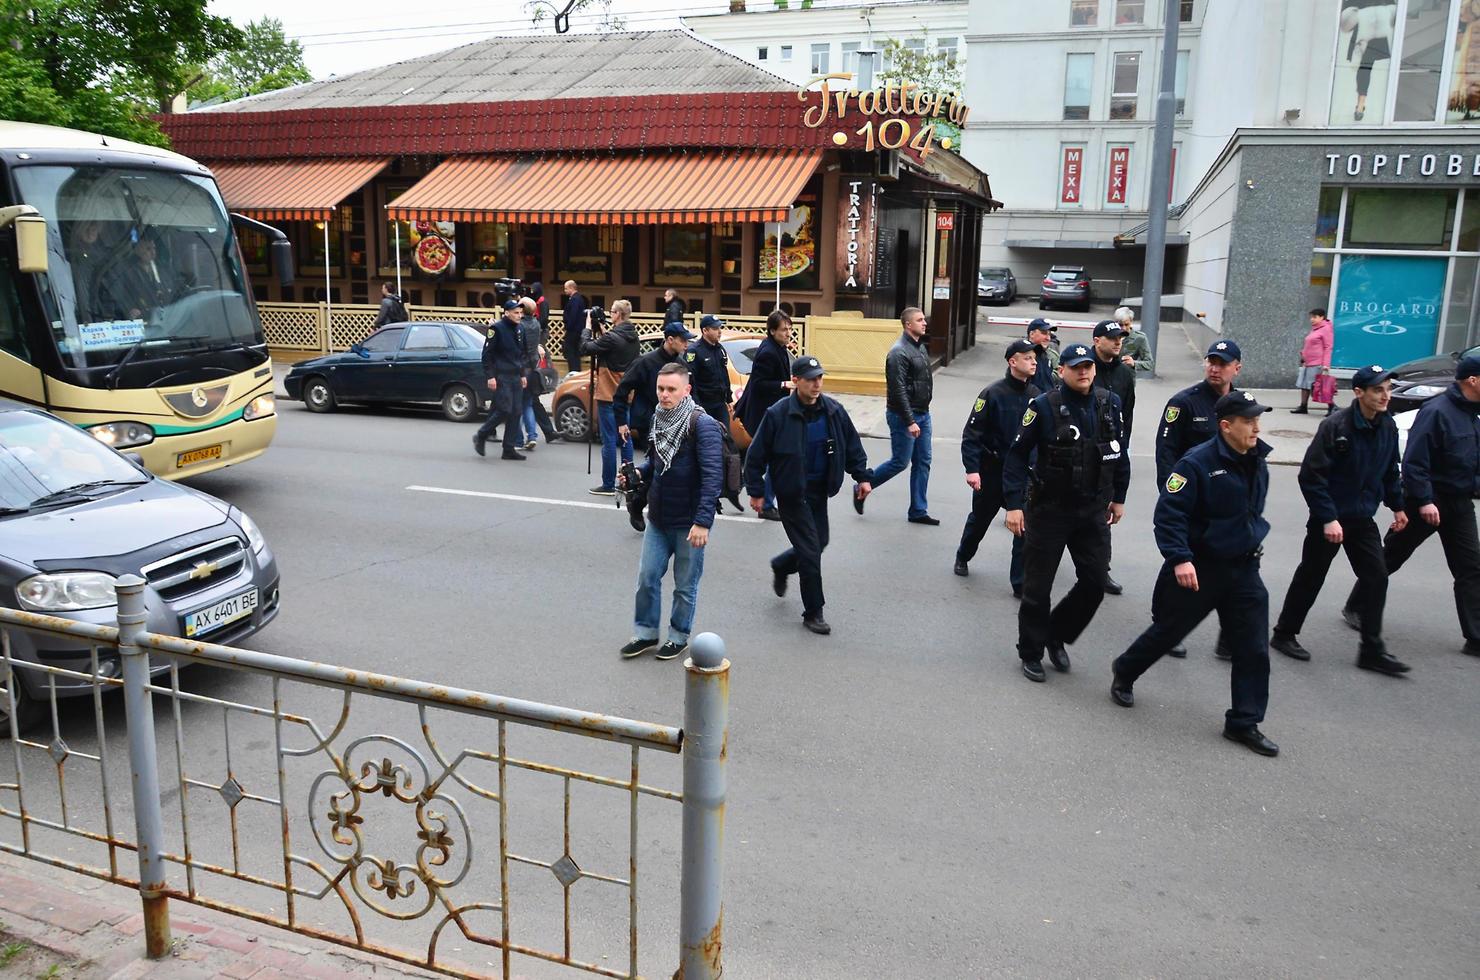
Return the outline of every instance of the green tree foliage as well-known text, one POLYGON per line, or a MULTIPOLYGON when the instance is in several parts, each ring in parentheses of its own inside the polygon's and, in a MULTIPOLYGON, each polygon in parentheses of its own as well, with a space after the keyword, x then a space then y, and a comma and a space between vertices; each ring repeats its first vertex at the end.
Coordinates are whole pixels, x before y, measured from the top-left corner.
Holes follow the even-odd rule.
POLYGON ((190 86, 189 93, 192 102, 236 99, 311 81, 312 77, 305 63, 302 44, 287 37, 280 20, 265 17, 243 27, 243 41, 239 46, 222 52, 213 58, 199 79, 190 86))
POLYGON ((243 34, 227 20, 207 14, 205 0, 5 0, 0 9, 0 44, 6 51, 0 62, 0 117, 62 125, 163 146, 167 141, 149 115, 164 109, 195 73, 190 66, 204 63, 222 49, 238 46, 243 34))
MULTIPOLYGON (((959 94, 965 89, 961 64, 955 55, 933 51, 926 36, 923 50, 913 50, 897 39, 885 40, 883 47, 883 61, 889 67, 878 73, 878 81, 911 82, 925 89, 959 94)), ((937 138, 948 135, 952 141, 952 152, 959 152, 961 141, 960 129, 942 116, 934 120, 937 138)))

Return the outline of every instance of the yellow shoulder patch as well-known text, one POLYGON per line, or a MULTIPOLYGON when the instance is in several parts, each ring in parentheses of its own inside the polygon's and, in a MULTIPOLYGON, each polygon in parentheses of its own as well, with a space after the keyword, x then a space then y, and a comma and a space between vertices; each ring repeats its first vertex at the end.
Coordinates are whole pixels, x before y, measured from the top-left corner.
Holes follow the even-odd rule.
POLYGON ((1165 486, 1167 493, 1176 493, 1183 489, 1187 484, 1187 479, 1179 473, 1174 472, 1168 476, 1165 486))
POLYGON ((696 356, 695 352, 688 352, 685 359, 691 362, 694 361, 696 356))
POLYGON ((1165 411, 1164 419, 1166 423, 1174 423, 1180 415, 1180 407, 1168 406, 1165 411))
POLYGON ((986 401, 982 398, 978 398, 975 402, 973 411, 978 412, 982 411, 986 405, 986 401))
POLYGON ((1036 409, 1035 411, 1031 406, 1025 412, 1020 423, 1025 427, 1031 425, 1037 417, 1036 409))

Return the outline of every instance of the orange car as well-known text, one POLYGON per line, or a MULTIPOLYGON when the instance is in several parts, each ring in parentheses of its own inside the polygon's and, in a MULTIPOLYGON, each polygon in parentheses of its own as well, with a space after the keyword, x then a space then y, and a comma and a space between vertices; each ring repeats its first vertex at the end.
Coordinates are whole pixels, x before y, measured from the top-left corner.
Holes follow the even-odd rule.
MULTIPOLYGON (((593 437, 589 370, 566 373, 555 390, 550 404, 553 423, 568 440, 577 441, 593 437)), ((721 342, 728 354, 730 380, 735 399, 739 398, 751 369, 753 356, 763 337, 759 335, 726 331, 721 334, 721 342)), ((752 439, 737 418, 731 417, 730 430, 737 448, 743 451, 752 439)), ((643 343, 644 353, 654 348, 653 340, 645 339, 643 343)))

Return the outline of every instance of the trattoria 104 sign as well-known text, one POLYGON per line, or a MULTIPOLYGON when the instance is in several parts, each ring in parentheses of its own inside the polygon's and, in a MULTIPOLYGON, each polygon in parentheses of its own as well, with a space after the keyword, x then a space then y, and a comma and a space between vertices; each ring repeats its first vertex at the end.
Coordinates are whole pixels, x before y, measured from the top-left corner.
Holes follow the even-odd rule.
POLYGON ((940 121, 948 122, 955 133, 965 126, 970 109, 955 92, 932 90, 909 81, 889 80, 884 85, 862 92, 853 87, 854 73, 834 73, 817 76, 799 90, 798 97, 803 103, 816 99, 803 113, 803 123, 807 128, 818 129, 830 124, 837 127, 831 137, 836 147, 874 151, 881 148, 895 150, 908 146, 925 158, 938 147, 949 150, 953 145, 953 136, 939 130, 940 121), (852 129, 857 116, 843 124, 851 111, 866 117, 862 125, 852 129))
POLYGON ((836 283, 839 292, 866 292, 873 288, 876 256, 878 205, 878 184, 873 179, 845 177, 841 185, 836 242, 836 283))

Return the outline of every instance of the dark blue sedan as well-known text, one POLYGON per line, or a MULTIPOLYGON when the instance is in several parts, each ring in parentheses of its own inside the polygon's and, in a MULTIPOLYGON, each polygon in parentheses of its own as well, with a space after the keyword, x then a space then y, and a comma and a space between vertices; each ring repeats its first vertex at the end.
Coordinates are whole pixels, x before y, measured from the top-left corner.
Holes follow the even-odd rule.
POLYGON ((455 422, 471 421, 485 413, 491 396, 480 364, 484 336, 478 328, 464 323, 411 321, 385 326, 346 351, 295 363, 283 380, 288 398, 303 401, 311 412, 330 412, 340 403, 439 403, 446 418, 455 422))

